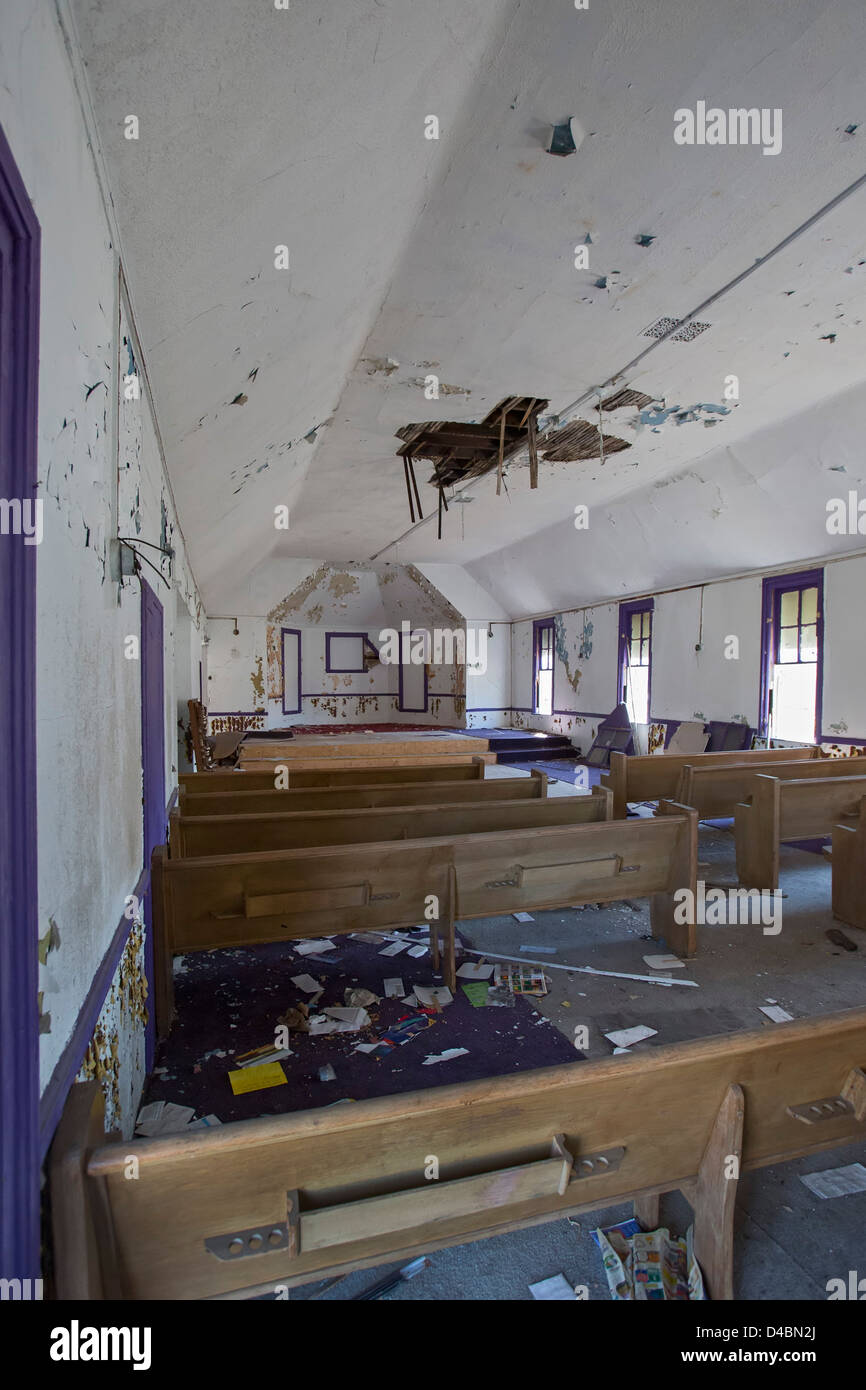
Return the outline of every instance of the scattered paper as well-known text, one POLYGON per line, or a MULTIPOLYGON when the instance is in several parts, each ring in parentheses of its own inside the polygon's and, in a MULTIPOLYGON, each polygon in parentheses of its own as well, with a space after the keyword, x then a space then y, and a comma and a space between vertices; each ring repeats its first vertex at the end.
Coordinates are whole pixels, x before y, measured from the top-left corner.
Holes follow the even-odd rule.
POLYGON ((302 956, 326 951, 335 949, 335 943, 329 939, 321 939, 319 940, 302 940, 293 943, 295 950, 302 956))
POLYGON ((449 988, 444 986, 430 987, 415 985, 414 992, 419 1003, 422 1007, 432 1008, 437 1004, 443 1007, 453 1002, 453 997, 449 988))
POLYGON ((801 1181, 819 1198, 826 1199, 866 1191, 866 1167, 859 1162, 841 1167, 808 1174, 800 1174, 801 1181))
POLYGON ((189 1130, 192 1130, 217 1126, 223 1123, 215 1114, 211 1114, 191 1122, 185 1127, 189 1130))
POLYGON ((685 963, 674 955, 669 955, 660 954, 658 955, 646 955, 642 958, 650 968, 656 970, 665 970, 681 968, 685 968, 685 963))
POLYGON ((513 919, 520 923, 529 923, 535 921, 534 917, 530 914, 526 912, 517 912, 512 914, 513 919))
POLYGON ((404 941, 394 941, 378 953, 385 956, 394 956, 406 949, 408 943, 404 941))
POLYGON ((302 974, 295 977, 291 977, 291 982, 304 991, 308 993, 313 993, 321 989, 321 985, 310 974, 302 974))
POLYGON ((561 1301, 575 1301, 574 1291, 562 1273, 529 1285, 529 1289, 534 1299, 548 1301, 552 1300, 561 1301))
POLYGON ((468 1055, 468 1049, 464 1048, 450 1048, 437 1055, 428 1055, 422 1064, 426 1066, 443 1062, 448 1061, 463 1055, 468 1055))
POLYGON ((159 1101, 144 1107, 139 1113, 136 1128, 137 1133, 146 1137, 151 1137, 185 1130, 195 1114, 195 1107, 181 1106, 171 1102, 159 1101))
POLYGON ((402 997, 404 993, 404 985, 401 977, 394 977, 383 980, 385 996, 389 998, 398 997, 402 997))
POLYGON ((360 1053, 369 1053, 374 1051, 381 1045, 377 1043, 357 1043, 353 1051, 360 1053))
POLYGON ((258 1090, 287 1084, 287 1079, 282 1067, 279 1062, 273 1062, 266 1064, 229 1072, 228 1075, 233 1093, 237 1095, 258 1090))
POLYGON ((365 1008, 330 1007, 323 1010, 324 1015, 328 1018, 336 1020, 340 1024, 346 1024, 346 1031, 355 1031, 370 1025, 370 1016, 365 1008))
POLYGON ((494 972, 495 966, 491 964, 471 962, 466 962, 460 966, 456 973, 458 977, 477 980, 488 980, 494 972))
POLYGON ((482 1007, 487 1004, 489 989, 489 984, 485 981, 477 981, 461 985, 461 988, 469 1000, 473 1007, 482 1007))
POLYGON ((615 1047, 629 1048, 635 1044, 656 1035, 658 1031, 643 1025, 638 1025, 627 1029, 615 1030, 604 1035, 615 1047))
POLYGON ((557 948, 548 946, 536 945, 521 945, 519 950, 529 952, 536 952, 542 954, 554 954, 557 952, 557 948))
POLYGON ((776 1005, 759 1006, 761 1011, 769 1018, 773 1021, 778 1022, 792 1021, 793 1015, 780 1006, 776 1005))
POLYGON ((420 944, 410 947, 408 954, 409 956, 415 958, 419 958, 425 955, 428 950, 428 946, 425 944, 420 944))

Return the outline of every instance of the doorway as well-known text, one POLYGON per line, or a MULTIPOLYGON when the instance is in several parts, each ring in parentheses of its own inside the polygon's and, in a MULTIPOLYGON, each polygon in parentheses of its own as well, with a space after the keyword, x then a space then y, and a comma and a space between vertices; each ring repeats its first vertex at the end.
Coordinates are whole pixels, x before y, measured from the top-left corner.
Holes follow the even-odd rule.
POLYGON ((761 734, 772 740, 810 744, 820 739, 823 643, 823 570, 815 570, 764 579, 763 588, 761 734))
MULTIPOLYGON (((149 875, 152 853, 155 847, 166 842, 164 658, 163 631, 163 608, 155 593, 142 577, 141 581, 141 715, 142 749, 143 864, 147 886, 143 908, 143 919, 147 924, 145 952, 145 968, 148 981, 154 981, 153 928, 152 897, 149 875)), ((155 1025, 151 1010, 148 1017, 145 1044, 146 1071, 151 1071, 155 1044, 155 1025)))
POLYGON ((554 662, 555 640, 554 619, 536 620, 533 626, 533 713, 545 716, 551 716, 553 712, 554 696, 554 662))
POLYGON ((0 1050, 4 1063, 4 1083, 0 1092, 0 1271, 6 1278, 33 1279, 39 1276, 39 1041, 37 939, 38 935, 36 773, 36 549, 41 532, 41 502, 37 497, 38 368, 40 228, 6 139, 0 129, 0 497, 2 504, 0 555, 0 721, 6 733, 0 776, 0 1050))

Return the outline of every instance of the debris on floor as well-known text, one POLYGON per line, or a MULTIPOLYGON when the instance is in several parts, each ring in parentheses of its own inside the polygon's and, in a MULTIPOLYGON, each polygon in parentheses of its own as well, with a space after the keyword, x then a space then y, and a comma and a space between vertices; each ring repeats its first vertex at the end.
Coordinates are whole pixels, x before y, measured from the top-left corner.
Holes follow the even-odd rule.
POLYGON ((667 970, 681 968, 685 968, 685 963, 676 956, 668 954, 669 955, 644 955, 643 960, 652 970, 667 970))
POLYGON ((272 1062, 262 1065, 253 1066, 228 1072, 228 1077, 233 1093, 237 1095, 287 1084, 287 1078, 279 1062, 272 1062))
POLYGON ((597 1228, 590 1234, 601 1252, 611 1297, 616 1301, 702 1301, 706 1299, 701 1272, 693 1254, 693 1232, 691 1227, 685 1237, 673 1238, 667 1228, 644 1233, 636 1221, 631 1220, 605 1229, 597 1228))
POLYGON ((604 1035, 616 1048, 629 1048, 640 1042, 657 1035, 658 1030, 649 1027, 645 1025, 637 1025, 630 1028, 609 1032, 604 1035))
POLYGON ((771 1021, 780 1023, 793 1020, 793 1015, 777 1004, 759 1006, 761 1012, 765 1014, 771 1021))
POLYGON ((426 1056, 422 1065, 427 1066, 443 1062, 452 1060, 458 1057, 468 1055, 468 1049, 464 1048, 450 1048, 437 1055, 429 1054, 426 1056))
POLYGON ((840 1167, 807 1174, 800 1174, 800 1180, 818 1198, 827 1199, 866 1191, 866 1166, 858 1162, 840 1167))
POLYGON ((857 951, 858 947, 840 928, 830 928, 825 931, 825 935, 831 943, 840 947, 849 952, 857 951))
POLYGON ((532 1295, 533 1299, 547 1301, 574 1301, 577 1296, 575 1291, 562 1274, 558 1274, 529 1285, 529 1290, 532 1295))

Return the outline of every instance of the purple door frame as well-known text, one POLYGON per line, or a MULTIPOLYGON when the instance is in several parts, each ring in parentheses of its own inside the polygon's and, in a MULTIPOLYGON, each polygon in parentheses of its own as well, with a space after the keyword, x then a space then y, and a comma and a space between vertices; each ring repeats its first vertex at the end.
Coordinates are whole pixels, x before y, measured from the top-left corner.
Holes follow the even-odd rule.
POLYGON ((766 737, 769 725, 769 706, 771 687, 771 670, 777 643, 777 622, 776 617, 777 595, 787 590, 815 586, 818 590, 817 625, 817 657, 815 723, 815 741, 822 742, 823 651, 824 631, 823 608, 823 568, 767 577, 763 579, 762 599, 761 648, 761 676, 758 730, 761 737, 766 737))
MULTIPOLYGON (((654 598, 647 598, 638 600, 622 602, 619 606, 619 631, 617 685, 617 704, 622 703, 627 705, 624 683, 624 676, 626 657, 630 636, 630 621, 633 614, 649 612, 654 615, 654 598)), ((648 682, 647 715, 648 722, 652 722, 651 710, 653 625, 651 616, 650 633, 648 682)))
MULTIPOLYGON (((151 985, 154 979, 154 960, 152 918, 152 898, 149 873, 153 849, 166 842, 164 666, 163 627, 163 607, 154 592, 141 577, 141 712, 143 835, 143 871, 147 885, 143 908, 144 921, 149 925, 145 935, 145 974, 151 985)), ((155 1023, 151 1009, 148 1014, 145 1042, 146 1070, 151 1070, 155 1046, 155 1023)))
POLYGON ((555 693, 556 639, 555 618, 533 620, 531 710, 532 714, 538 714, 538 678, 540 654, 540 634, 543 629, 550 629, 551 635, 552 678, 551 683, 551 717, 556 711, 555 693))
MULTIPOLYGON (((0 534, 0 651, 4 656, 0 678, 0 719, 6 734, 0 772, 0 1053, 4 1060, 4 1083, 0 1091, 0 1278, 39 1278, 39 1050, 37 937, 38 933, 36 778, 36 547, 21 533, 0 534)), ((0 129, 0 498, 32 503, 37 493, 38 372, 40 228, 4 134, 0 129)))
MULTIPOLYGON (((424 704, 419 707, 406 706, 404 700, 403 661, 404 651, 411 654, 411 640, 415 632, 423 633, 424 629, 411 630, 407 635, 402 629, 399 636, 400 648, 400 662, 398 668, 398 697, 397 708, 401 712, 427 713, 429 705, 429 678, 427 664, 424 665, 424 704), (404 640, 408 646, 404 649, 404 640)), ((407 664, 413 664, 410 660, 407 664)))

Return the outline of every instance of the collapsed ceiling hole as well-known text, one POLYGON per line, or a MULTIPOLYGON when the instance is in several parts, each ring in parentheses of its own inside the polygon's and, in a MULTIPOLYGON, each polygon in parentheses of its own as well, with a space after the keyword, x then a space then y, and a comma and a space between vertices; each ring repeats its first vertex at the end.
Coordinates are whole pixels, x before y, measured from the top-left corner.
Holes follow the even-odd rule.
POLYGON ((640 410, 651 404, 655 398, 638 391, 628 388, 624 388, 602 401, 599 409, 609 412, 628 407, 640 410))
POLYGON ((403 460, 411 520, 414 524, 416 506, 419 520, 423 517, 413 462, 419 458, 433 463, 434 472, 428 483, 439 491, 439 534, 441 539, 442 513, 448 509, 443 489, 497 469, 497 494, 501 488, 504 464, 526 445, 530 450, 531 487, 537 487, 537 464, 536 435, 538 415, 549 405, 546 399, 522 396, 504 398, 478 423, 447 421, 417 423, 405 426, 396 433, 404 446, 397 451, 403 460))
MULTIPOLYGON (((601 457, 598 425, 579 419, 548 435, 544 443, 543 459, 548 462, 574 462, 601 457)), ((629 442, 613 435, 602 435, 604 455, 616 453, 632 447, 629 442)))

